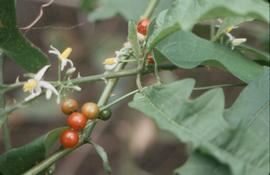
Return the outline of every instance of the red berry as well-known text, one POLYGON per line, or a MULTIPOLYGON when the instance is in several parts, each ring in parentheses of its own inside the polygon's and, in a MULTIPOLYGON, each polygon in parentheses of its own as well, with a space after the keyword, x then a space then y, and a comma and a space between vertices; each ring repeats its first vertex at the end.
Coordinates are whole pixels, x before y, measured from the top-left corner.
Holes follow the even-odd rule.
POLYGON ((61 143, 64 148, 72 148, 76 146, 79 141, 79 137, 78 132, 70 129, 66 130, 61 133, 60 140, 61 143))
POLYGON ((61 107, 61 109, 63 113, 68 115, 72 113, 73 112, 75 112, 78 108, 78 102, 76 100, 72 99, 66 99, 66 100, 62 102, 61 107))
POLYGON ((83 129, 86 125, 87 121, 87 117, 81 113, 78 112, 74 112, 68 117, 67 122, 67 123, 72 129, 76 130, 80 131, 79 130, 83 129))
POLYGON ((150 20, 146 19, 143 19, 139 21, 137 25, 137 32, 143 35, 147 35, 148 29, 149 23, 150 25, 150 20))
POLYGON ((92 102, 87 102, 89 103, 86 103, 83 105, 81 110, 84 115, 89 119, 96 119, 98 117, 100 110, 97 104, 92 102))
POLYGON ((148 64, 154 64, 155 62, 152 55, 150 54, 147 55, 147 60, 148 64))

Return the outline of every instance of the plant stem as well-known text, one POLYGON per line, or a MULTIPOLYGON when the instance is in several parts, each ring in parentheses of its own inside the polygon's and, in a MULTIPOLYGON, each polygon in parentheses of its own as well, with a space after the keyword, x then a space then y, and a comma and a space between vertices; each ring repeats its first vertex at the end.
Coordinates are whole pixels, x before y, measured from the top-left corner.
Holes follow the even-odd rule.
POLYGON ((17 109, 22 107, 33 101, 39 97, 45 94, 43 93, 38 96, 27 101, 22 101, 0 112, 0 117, 4 119, 1 119, 0 122, 0 127, 6 122, 8 118, 8 114, 9 114, 17 109))
POLYGON ((58 80, 60 83, 61 79, 61 61, 58 57, 58 80))
POLYGON ((150 0, 150 1, 144 13, 141 17, 141 19, 146 19, 150 18, 159 2, 159 0, 150 0))
MULTIPOLYGON (((11 142, 9 129, 8 126, 8 120, 5 120, 5 123, 4 121, 2 129, 3 135, 3 141, 6 152, 7 151, 12 148, 11 142)), ((0 50, 0 84, 3 84, 3 79, 4 79, 3 75, 4 63, 4 55, 0 50)), ((1 112, 4 111, 5 107, 5 96, 4 92, 0 94, 0 110, 1 112)), ((6 117, 5 115, 1 117, 6 117)))
POLYGON ((124 95, 110 103, 106 105, 101 107, 101 110, 103 110, 110 107, 111 106, 125 99, 126 98, 127 98, 135 94, 141 90, 138 89, 133 91, 132 91, 124 95))
POLYGON ((210 40, 213 40, 215 36, 215 26, 214 21, 211 21, 210 28, 210 40))
POLYGON ((217 88, 234 87, 243 86, 247 85, 243 83, 239 83, 237 84, 226 84, 216 85, 201 87, 196 87, 192 90, 205 90, 217 88))

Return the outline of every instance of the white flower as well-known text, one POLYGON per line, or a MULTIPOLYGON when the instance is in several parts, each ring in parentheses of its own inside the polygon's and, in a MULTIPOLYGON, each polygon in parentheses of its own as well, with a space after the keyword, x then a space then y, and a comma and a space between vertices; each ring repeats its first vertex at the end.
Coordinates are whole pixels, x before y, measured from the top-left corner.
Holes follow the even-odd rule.
POLYGON ((58 58, 61 62, 61 71, 65 69, 64 68, 67 64, 68 62, 72 68, 73 66, 74 68, 73 62, 69 59, 68 58, 70 55, 72 51, 72 48, 69 47, 67 48, 61 53, 59 50, 52 46, 50 46, 51 50, 49 50, 49 53, 57 55, 58 58))
POLYGON ((117 53, 116 51, 116 55, 119 55, 116 57, 110 58, 105 59, 103 63, 105 67, 105 70, 110 71, 112 70, 118 65, 119 61, 119 57, 118 57, 121 53, 117 53))
POLYGON ((237 46, 247 41, 247 39, 245 38, 236 38, 232 40, 232 44, 233 46, 237 46))
POLYGON ((32 99, 41 94, 42 90, 42 88, 46 89, 46 98, 49 99, 53 93, 58 96, 59 96, 59 94, 56 89, 55 89, 53 85, 52 86, 49 82, 42 80, 42 79, 45 73, 50 66, 51 65, 46 65, 48 66, 45 66, 37 72, 33 78, 29 79, 28 80, 28 81, 24 83, 23 87, 23 91, 26 92, 30 92, 30 94, 29 96, 25 98, 25 101, 32 99))
MULTIPOLYGON (((230 43, 231 41, 231 47, 233 51, 234 47, 239 45, 247 41, 247 39, 245 38, 238 38, 234 37, 231 33, 233 30, 238 28, 238 26, 231 26, 227 27, 224 31, 224 32, 229 39, 230 43)), ((218 19, 218 22, 221 24, 224 22, 220 19, 218 19)), ((222 25, 217 25, 215 26, 219 27, 222 25)))

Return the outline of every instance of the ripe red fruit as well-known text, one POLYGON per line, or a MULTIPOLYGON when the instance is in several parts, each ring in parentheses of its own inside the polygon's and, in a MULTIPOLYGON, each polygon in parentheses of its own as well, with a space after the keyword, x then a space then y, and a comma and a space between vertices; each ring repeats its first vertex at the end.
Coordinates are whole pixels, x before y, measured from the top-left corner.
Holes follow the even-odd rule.
POLYGON ((79 141, 79 137, 78 132, 70 129, 66 130, 62 132, 60 137, 60 141, 64 148, 72 148, 76 146, 79 141))
POLYGON ((68 118, 67 120, 67 124, 72 128, 75 130, 79 130, 78 131, 82 129, 86 126, 87 121, 87 117, 81 113, 77 112, 73 112, 68 118))
POLYGON ((139 21, 137 25, 137 32, 143 35, 147 35, 148 29, 149 23, 150 25, 150 20, 146 19, 143 19, 139 21))
POLYGON ((75 112, 78 108, 78 102, 76 100, 72 99, 67 99, 63 101, 61 105, 61 109, 63 113, 68 115, 72 113, 73 112, 75 112))
POLYGON ((98 117, 100 110, 97 104, 95 103, 89 102, 87 103, 86 103, 83 105, 81 110, 84 115, 89 119, 96 119, 98 117))
POLYGON ((154 64, 155 62, 152 55, 150 54, 147 55, 147 60, 148 64, 154 64))

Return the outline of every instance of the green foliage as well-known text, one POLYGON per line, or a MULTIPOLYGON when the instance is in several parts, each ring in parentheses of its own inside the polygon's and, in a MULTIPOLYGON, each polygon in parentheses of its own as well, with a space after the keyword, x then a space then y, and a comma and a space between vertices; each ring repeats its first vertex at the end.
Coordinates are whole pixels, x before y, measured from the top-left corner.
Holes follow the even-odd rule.
POLYGON ((97 153, 101 159, 103 164, 103 167, 106 173, 107 174, 111 174, 112 171, 109 163, 108 156, 106 152, 103 147, 102 147, 95 143, 91 141, 90 144, 92 144, 92 145, 97 153))
POLYGON ((128 40, 131 43, 134 54, 134 55, 136 58, 140 58, 141 56, 141 49, 139 43, 139 41, 137 37, 137 33, 136 24, 134 22, 130 21, 129 24, 128 40))
POLYGON ((157 49, 161 54, 168 58, 171 62, 179 67, 184 68, 190 69, 195 67, 209 60, 221 63, 227 70, 240 79, 246 82, 250 82, 263 73, 263 67, 262 67, 254 62, 244 58, 242 55, 229 49, 224 46, 209 41, 201 38, 189 32, 179 31, 174 33, 168 37, 158 44, 157 49))
POLYGON ((157 17, 156 22, 156 30, 152 35, 149 42, 149 51, 161 40, 173 32, 181 29, 184 30, 191 30, 196 23, 200 21, 221 17, 238 16, 249 17, 269 22, 269 14, 268 12, 269 4, 262 1, 244 0, 230 1, 229 4, 227 0, 214 0, 216 1, 208 0, 199 0, 195 1, 185 0, 176 0, 172 7, 164 11, 157 17))
POLYGON ((16 0, 1 0, 0 3, 0 49, 2 49, 5 54, 11 58, 19 65, 28 71, 33 72, 35 72, 47 64, 48 64, 48 61, 45 55, 29 41, 25 38, 22 35, 16 25, 15 1, 16 0))
POLYGON ((94 8, 98 0, 81 0, 81 8, 84 10, 88 11, 92 11, 94 8))
MULTIPOLYGON (((137 21, 143 13, 149 2, 148 0, 135 0, 137 1, 131 0, 100 0, 97 8, 94 12, 90 13, 89 18, 90 21, 95 21, 108 19, 118 14, 122 16, 127 20, 132 20, 137 21)), ((162 10, 166 9, 170 4, 172 0, 161 0, 160 4, 159 5, 156 10, 156 14, 162 10)))
POLYGON ((150 87, 135 96, 133 101, 130 106, 143 112, 148 116, 154 119, 160 128, 173 134, 183 142, 188 144, 194 152, 191 153, 191 157, 188 162, 183 168, 179 168, 176 172, 186 175, 208 174, 223 175, 223 174, 242 175, 267 174, 269 172, 268 165, 269 152, 268 148, 269 144, 269 127, 269 70, 266 70, 263 76, 249 84, 231 108, 224 113, 224 97, 221 89, 212 90, 207 92, 195 100, 190 100, 189 97, 194 84, 194 80, 183 80, 167 85, 150 87))
POLYGON ((9 151, 5 153, 0 156, 0 174, 7 175, 20 175, 44 159, 48 153, 49 148, 52 146, 59 137, 59 135, 64 128, 59 128, 51 131, 30 143, 18 148, 12 149, 9 151))

